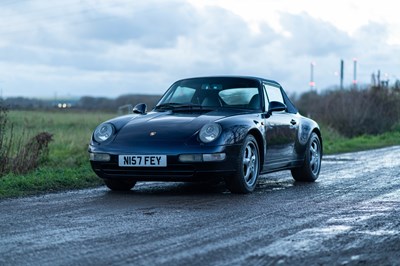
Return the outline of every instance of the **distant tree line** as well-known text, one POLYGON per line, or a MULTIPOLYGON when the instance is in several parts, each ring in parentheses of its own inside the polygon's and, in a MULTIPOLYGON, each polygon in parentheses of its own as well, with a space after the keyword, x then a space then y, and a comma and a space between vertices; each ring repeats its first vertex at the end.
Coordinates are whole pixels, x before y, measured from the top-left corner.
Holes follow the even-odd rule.
POLYGON ((146 103, 149 109, 153 108, 161 97, 161 95, 149 95, 129 94, 120 96, 114 99, 113 98, 85 96, 75 100, 67 99, 62 99, 46 100, 29 98, 19 97, 11 97, 2 100, 2 105, 11 110, 33 110, 37 109, 46 110, 62 108, 68 108, 82 110, 101 111, 116 112, 120 106, 129 105, 133 106, 139 103, 146 103))
POLYGON ((86 110, 92 110, 113 111, 117 111, 119 107, 126 105, 135 105, 139 103, 145 103, 148 107, 148 109, 152 109, 157 103, 161 97, 161 95, 122 95, 115 99, 111 99, 102 97, 94 97, 86 96, 81 98, 76 104, 76 108, 86 110))
POLYGON ((53 101, 44 100, 31 98, 19 97, 9 97, 11 98, 0 99, 2 102, 2 106, 12 110, 19 109, 25 109, 29 110, 36 109, 45 109, 53 107, 53 101))

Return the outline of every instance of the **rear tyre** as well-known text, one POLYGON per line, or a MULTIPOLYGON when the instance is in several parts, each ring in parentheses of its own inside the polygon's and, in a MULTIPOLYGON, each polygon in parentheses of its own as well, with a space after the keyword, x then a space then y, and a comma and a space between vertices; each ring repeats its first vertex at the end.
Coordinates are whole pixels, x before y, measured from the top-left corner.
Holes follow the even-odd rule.
POLYGON ((259 174, 260 168, 260 161, 259 150, 258 145, 256 139, 252 135, 248 135, 245 139, 238 157, 237 164, 237 168, 236 173, 232 176, 225 179, 226 184, 229 190, 233 193, 237 193, 244 194, 253 192, 256 186, 259 174))
POLYGON ((117 180, 115 180, 105 179, 104 181, 107 187, 112 190, 115 191, 128 191, 132 189, 135 186, 136 182, 136 181, 117 180))
POLYGON ((292 169, 291 173, 293 177, 296 181, 305 182, 314 182, 318 178, 321 166, 322 152, 322 148, 320 139, 316 133, 312 133, 306 147, 305 159, 301 167, 292 169))

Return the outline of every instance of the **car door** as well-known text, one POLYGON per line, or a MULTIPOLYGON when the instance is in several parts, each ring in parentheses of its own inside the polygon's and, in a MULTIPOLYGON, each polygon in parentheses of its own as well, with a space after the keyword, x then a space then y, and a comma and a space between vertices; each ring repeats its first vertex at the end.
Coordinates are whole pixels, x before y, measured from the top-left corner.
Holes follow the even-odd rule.
POLYGON ((278 111, 268 113, 269 103, 273 101, 279 102, 285 104, 285 101, 280 87, 278 87, 274 84, 265 83, 264 86, 265 100, 266 102, 265 106, 266 110, 264 121, 266 144, 266 148, 265 169, 272 170, 286 166, 294 159, 295 151, 295 144, 297 135, 298 125, 297 117, 293 114, 288 112, 288 110, 278 111))

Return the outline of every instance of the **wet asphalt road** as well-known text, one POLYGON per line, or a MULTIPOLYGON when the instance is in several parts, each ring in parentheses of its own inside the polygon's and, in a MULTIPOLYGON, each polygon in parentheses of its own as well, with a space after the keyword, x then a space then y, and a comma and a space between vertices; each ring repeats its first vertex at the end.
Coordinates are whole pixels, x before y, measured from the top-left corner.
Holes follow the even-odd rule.
POLYGON ((288 171, 263 176, 255 192, 249 195, 232 195, 221 185, 208 186, 197 184, 167 183, 140 183, 130 193, 114 193, 104 187, 93 189, 0 201, 0 265, 400 265, 400 146, 385 149, 335 156, 324 157, 320 178, 314 184, 301 184, 293 181, 288 171))

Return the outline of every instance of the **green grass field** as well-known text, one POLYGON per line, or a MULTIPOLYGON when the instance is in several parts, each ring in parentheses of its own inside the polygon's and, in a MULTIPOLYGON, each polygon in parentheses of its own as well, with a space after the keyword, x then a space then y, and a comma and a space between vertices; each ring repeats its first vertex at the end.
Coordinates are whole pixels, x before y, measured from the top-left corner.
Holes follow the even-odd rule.
POLYGON ((391 146, 400 145, 400 127, 395 127, 393 131, 378 135, 364 135, 352 138, 347 138, 342 136, 333 130, 326 127, 325 128, 322 124, 321 129, 322 133, 324 154, 333 154, 366 150, 374 149, 391 146))
MULTIPOLYGON (((47 131, 53 135, 53 140, 50 144, 48 157, 44 159, 38 169, 24 175, 8 174, 0 178, 0 198, 21 196, 98 186, 104 183, 91 170, 88 158, 87 147, 93 130, 99 123, 117 115, 115 114, 103 113, 77 112, 69 110, 55 110, 50 112, 38 111, 12 111, 8 113, 9 120, 13 125, 13 139, 27 139, 41 132, 47 131)), ((400 145, 400 129, 377 136, 363 136, 352 139, 346 139, 333 131, 322 126, 324 153, 329 154, 363 150, 395 145, 400 145)))
MULTIPOLYGON (((14 196, 20 196, 55 191, 96 186, 102 184, 101 180, 96 177, 89 164, 87 150, 92 131, 101 122, 115 116, 115 114, 99 113, 76 112, 63 110, 55 110, 51 112, 35 111, 12 111, 8 113, 9 122, 13 125, 12 137, 16 140, 23 139, 27 139, 41 132, 45 131, 53 134, 53 140, 49 145, 49 153, 38 169, 24 175, 9 174, 0 178, 0 198, 14 196)), ((18 148, 14 146, 14 151, 18 148)))

